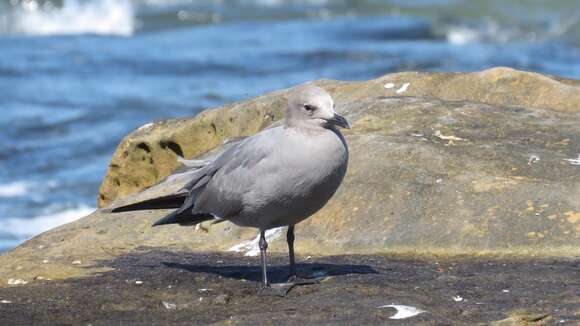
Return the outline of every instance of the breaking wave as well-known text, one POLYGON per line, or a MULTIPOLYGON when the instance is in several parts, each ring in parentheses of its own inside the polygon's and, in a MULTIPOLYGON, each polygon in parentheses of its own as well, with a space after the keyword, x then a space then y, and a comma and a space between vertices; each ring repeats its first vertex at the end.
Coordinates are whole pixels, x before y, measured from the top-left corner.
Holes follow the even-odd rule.
POLYGON ((0 184, 0 197, 16 197, 25 195, 28 191, 31 185, 27 182, 18 181, 18 182, 7 183, 5 184, 0 184))
POLYGON ((135 26, 134 9, 130 0, 92 0, 88 1, 70 0, 64 0, 61 7, 56 7, 50 2, 41 2, 34 0, 22 1, 8 14, 0 18, 0 26, 3 33, 35 35, 55 35, 88 34, 130 36, 134 33, 135 26))
POLYGON ((0 219, 0 247, 4 247, 8 242, 11 246, 15 242, 21 242, 36 235, 58 226, 72 222, 93 212, 96 209, 86 206, 75 207, 31 218, 6 218, 0 219))

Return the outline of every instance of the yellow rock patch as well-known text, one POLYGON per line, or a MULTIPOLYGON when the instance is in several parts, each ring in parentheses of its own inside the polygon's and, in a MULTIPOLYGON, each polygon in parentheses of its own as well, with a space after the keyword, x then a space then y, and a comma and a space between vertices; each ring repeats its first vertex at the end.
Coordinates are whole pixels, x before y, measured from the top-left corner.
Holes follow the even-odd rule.
POLYGON ((474 192, 480 192, 499 191, 514 187, 519 184, 521 180, 525 179, 524 177, 520 177, 516 176, 517 177, 496 177, 476 180, 472 182, 472 188, 474 192))
POLYGON ((576 223, 579 221, 580 221, 580 212, 569 211, 564 213, 567 217, 568 222, 575 224, 576 223))

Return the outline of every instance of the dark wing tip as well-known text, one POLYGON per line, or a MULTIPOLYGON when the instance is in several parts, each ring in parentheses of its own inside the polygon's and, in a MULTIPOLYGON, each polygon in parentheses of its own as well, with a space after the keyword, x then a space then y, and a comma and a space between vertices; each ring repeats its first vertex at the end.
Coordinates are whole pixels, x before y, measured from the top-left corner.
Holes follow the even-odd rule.
POLYGON ((194 225, 214 218, 211 214, 200 213, 202 214, 195 214, 187 213, 187 211, 178 210, 160 219, 151 225, 154 227, 162 225, 173 224, 178 224, 182 226, 189 226, 194 225))
POLYGON ((184 203, 187 197, 187 193, 177 193, 168 195, 150 199, 114 208, 111 211, 111 213, 117 213, 124 212, 141 210, 160 209, 167 209, 180 208, 184 203))
POLYGON ((152 227, 156 227, 157 226, 171 224, 178 223, 178 216, 176 213, 178 212, 174 212, 158 220, 154 223, 153 222, 152 227))

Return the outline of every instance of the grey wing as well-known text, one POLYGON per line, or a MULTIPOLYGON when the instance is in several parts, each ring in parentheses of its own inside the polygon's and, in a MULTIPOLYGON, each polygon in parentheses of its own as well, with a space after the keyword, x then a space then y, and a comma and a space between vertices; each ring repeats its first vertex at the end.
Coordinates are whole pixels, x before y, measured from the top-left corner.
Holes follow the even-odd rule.
POLYGON ((255 169, 258 164, 270 155, 276 143, 276 132, 274 128, 248 138, 228 148, 207 166, 203 168, 203 174, 193 182, 189 183, 186 187, 190 192, 185 204, 191 205, 192 214, 208 213, 219 219, 227 219, 238 215, 243 209, 243 196, 251 187, 260 173, 255 169))

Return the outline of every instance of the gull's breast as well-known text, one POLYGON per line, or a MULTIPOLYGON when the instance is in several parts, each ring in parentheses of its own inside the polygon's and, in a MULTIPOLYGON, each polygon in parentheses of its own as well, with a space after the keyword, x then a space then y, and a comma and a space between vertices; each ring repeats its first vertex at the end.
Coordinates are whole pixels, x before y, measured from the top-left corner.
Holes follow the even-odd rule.
POLYGON ((237 224, 262 228, 268 228, 295 224, 314 214, 323 207, 334 194, 342 182, 348 163, 348 150, 345 142, 333 133, 325 135, 315 142, 303 144, 299 147, 293 149, 294 144, 286 144, 278 149, 283 152, 277 154, 276 166, 267 166, 273 162, 263 161, 263 173, 251 189, 244 195, 245 208, 240 217, 232 221, 237 224))

